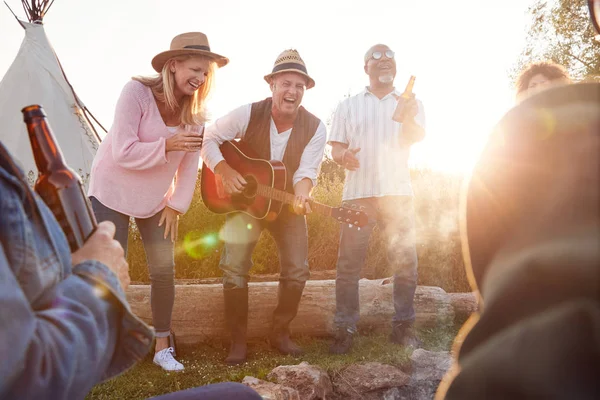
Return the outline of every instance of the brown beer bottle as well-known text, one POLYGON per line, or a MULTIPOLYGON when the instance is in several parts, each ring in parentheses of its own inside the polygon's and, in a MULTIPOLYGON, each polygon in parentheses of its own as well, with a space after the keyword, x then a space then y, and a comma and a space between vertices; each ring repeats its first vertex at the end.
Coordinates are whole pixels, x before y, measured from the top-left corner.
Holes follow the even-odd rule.
POLYGON ((414 83, 416 78, 415 76, 411 76, 405 89, 398 99, 398 103, 393 115, 392 120, 403 123, 405 116, 405 101, 411 99, 413 96, 413 91, 414 83))
POLYGON ((52 212, 59 223, 68 241, 72 253, 80 248, 95 229, 97 224, 93 213, 84 193, 81 179, 75 171, 68 167, 54 135, 46 118, 46 114, 40 105, 32 105, 22 109, 24 120, 26 124, 34 158, 39 174, 34 189, 40 196, 52 212))

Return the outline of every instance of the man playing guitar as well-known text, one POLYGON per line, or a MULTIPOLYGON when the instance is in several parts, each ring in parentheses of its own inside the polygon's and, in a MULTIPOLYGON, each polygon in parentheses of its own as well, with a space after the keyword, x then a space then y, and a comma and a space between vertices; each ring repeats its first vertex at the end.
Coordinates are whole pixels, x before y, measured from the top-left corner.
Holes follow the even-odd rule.
POLYGON ((206 131, 201 155, 204 162, 222 183, 224 195, 239 195, 247 183, 243 176, 227 163, 219 147, 225 142, 238 139, 264 160, 278 160, 283 162, 287 175, 286 190, 295 196, 293 211, 285 206, 276 218, 256 219, 246 213, 238 212, 228 214, 221 236, 226 245, 219 264, 223 274, 223 283, 225 306, 225 317, 232 341, 229 355, 224 362, 233 365, 245 362, 247 353, 246 338, 248 314, 248 273, 252 265, 251 255, 263 228, 269 229, 278 247, 281 267, 277 306, 274 312, 272 332, 270 338, 271 345, 284 354, 300 355, 302 351, 290 338, 289 325, 296 315, 306 280, 309 276, 307 227, 305 214, 310 212, 309 195, 315 183, 326 143, 326 129, 324 123, 300 106, 305 90, 314 87, 314 80, 308 75, 305 64, 296 50, 285 50, 276 59, 272 72, 264 77, 270 86, 273 96, 255 103, 243 105, 217 120, 206 131))

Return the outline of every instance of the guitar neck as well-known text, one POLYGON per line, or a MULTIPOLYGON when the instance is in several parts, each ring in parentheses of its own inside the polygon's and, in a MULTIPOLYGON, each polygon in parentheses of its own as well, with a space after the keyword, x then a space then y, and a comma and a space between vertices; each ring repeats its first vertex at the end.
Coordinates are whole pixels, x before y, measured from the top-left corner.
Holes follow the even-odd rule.
MULTIPOLYGON (((279 201, 283 203, 288 204, 293 206, 296 197, 292 194, 269 186, 259 184, 257 188, 257 194, 275 200, 279 201)), ((332 216, 332 207, 319 203, 311 199, 310 204, 312 210, 320 214, 327 216, 332 216)))

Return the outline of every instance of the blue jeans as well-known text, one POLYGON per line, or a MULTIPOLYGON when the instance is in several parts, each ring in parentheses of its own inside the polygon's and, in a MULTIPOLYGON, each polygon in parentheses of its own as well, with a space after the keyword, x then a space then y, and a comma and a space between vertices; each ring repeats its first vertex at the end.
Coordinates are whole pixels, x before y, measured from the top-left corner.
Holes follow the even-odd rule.
POLYGON ((356 331, 356 325, 359 319, 359 290, 358 283, 361 269, 367 254, 369 240, 374 226, 378 225, 386 243, 388 260, 394 271, 393 280, 393 300, 395 312, 393 319, 393 325, 406 322, 411 323, 415 320, 414 301, 414 296, 417 284, 417 258, 415 238, 414 215, 412 197, 406 196, 386 196, 388 197, 355 199, 344 203, 347 205, 354 205, 364 208, 369 217, 369 224, 359 230, 346 224, 342 225, 337 266, 336 289, 336 312, 334 320, 336 326, 347 329, 352 332, 356 331))
POLYGON ((268 229, 272 235, 279 250, 280 268, 280 282, 287 281, 303 283, 309 278, 308 253, 308 241, 306 219, 304 215, 296 215, 285 206, 275 221, 267 222, 253 218, 241 212, 228 215, 221 236, 225 243, 219 266, 223 272, 223 284, 225 288, 247 288, 249 271, 252 266, 252 254, 261 233, 264 228, 268 229))
MULTIPOLYGON (((174 300, 174 244, 169 237, 164 239, 165 226, 158 227, 161 211, 150 218, 134 218, 141 235, 147 259, 151 284, 151 307, 156 337, 168 337, 171 329, 171 319, 174 300)), ((92 206, 96 219, 100 222, 108 220, 114 223, 116 228, 115 238, 121 245, 127 255, 127 246, 130 217, 109 208, 102 204, 94 197, 90 197, 92 206)))
POLYGON ((225 382, 225 383, 210 384, 208 385, 175 392, 152 398, 152 400, 219 400, 223 399, 242 400, 260 400, 263 398, 252 389, 240 383, 225 382))

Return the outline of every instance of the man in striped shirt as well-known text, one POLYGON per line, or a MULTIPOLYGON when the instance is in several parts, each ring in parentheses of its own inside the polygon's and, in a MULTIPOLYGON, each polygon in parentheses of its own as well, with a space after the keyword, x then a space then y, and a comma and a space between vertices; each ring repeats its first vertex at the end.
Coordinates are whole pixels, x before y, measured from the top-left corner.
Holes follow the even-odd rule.
POLYGON ((329 350, 335 354, 348 353, 359 317, 358 283, 361 268, 366 256, 370 236, 374 227, 378 224, 387 242, 387 255, 394 272, 393 300, 395 309, 390 340, 395 343, 408 346, 418 347, 420 343, 412 328, 415 317, 413 302, 417 281, 417 256, 416 252, 412 190, 407 162, 411 145, 425 137, 425 117, 422 103, 413 97, 405 102, 403 123, 397 122, 392 119, 400 94, 394 87, 396 64, 393 51, 387 45, 377 44, 368 50, 364 58, 364 70, 369 78, 369 85, 362 92, 343 101, 338 107, 334 115, 329 141, 332 148, 333 159, 347 170, 342 200, 348 205, 362 207, 369 216, 369 225, 359 230, 345 224, 342 228, 337 266, 335 323, 337 327, 336 339, 329 350))

